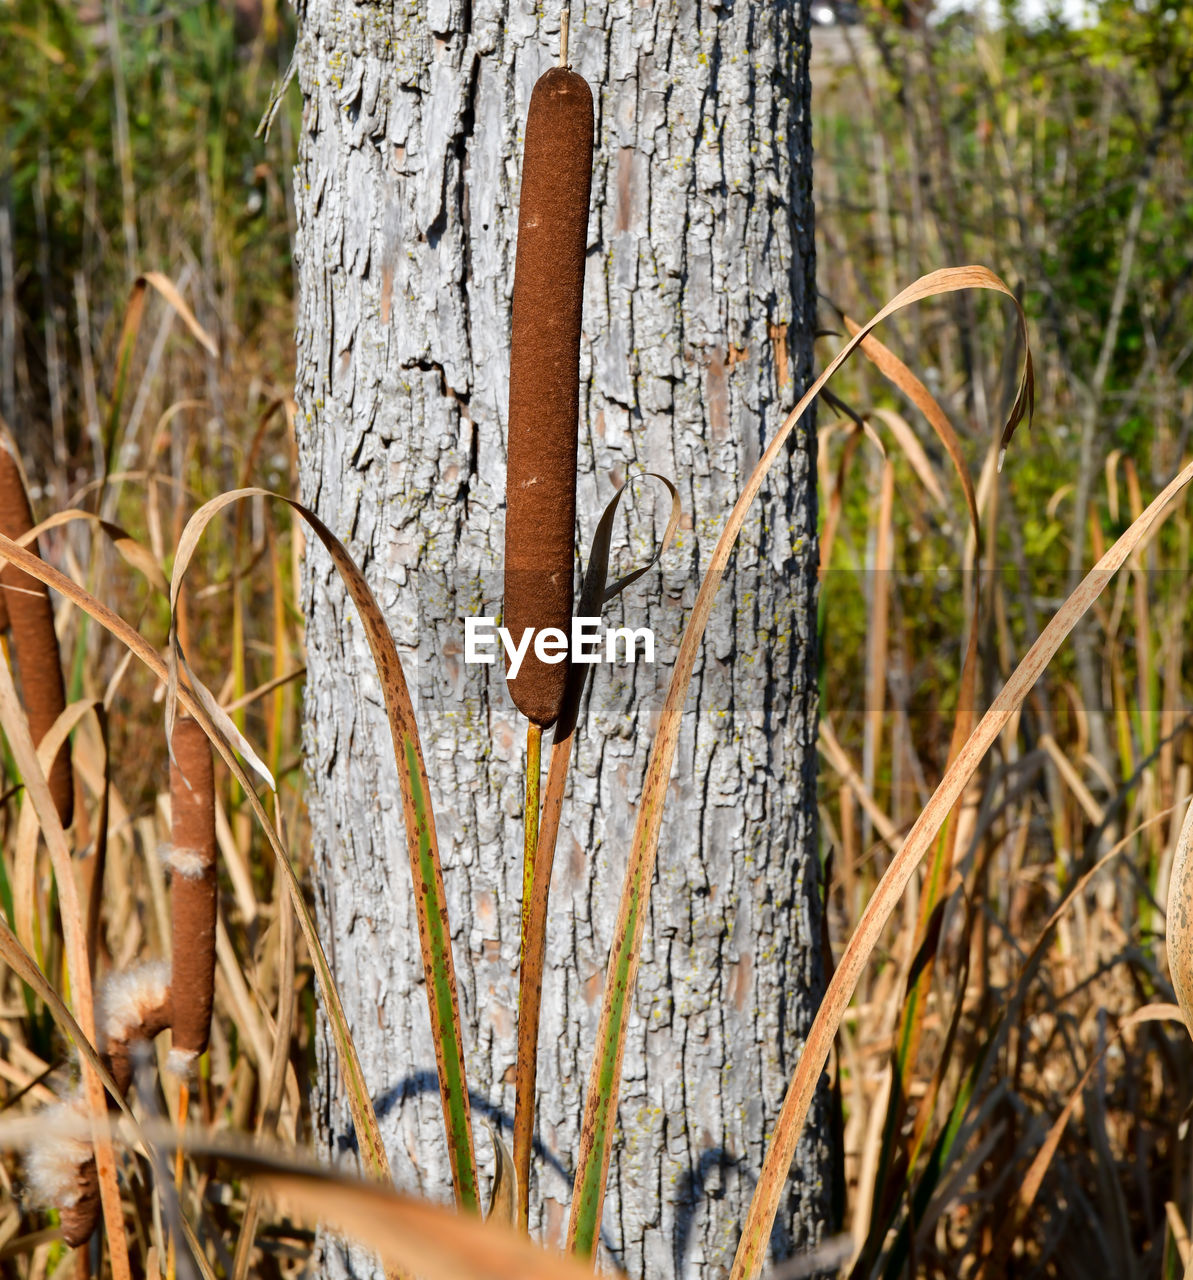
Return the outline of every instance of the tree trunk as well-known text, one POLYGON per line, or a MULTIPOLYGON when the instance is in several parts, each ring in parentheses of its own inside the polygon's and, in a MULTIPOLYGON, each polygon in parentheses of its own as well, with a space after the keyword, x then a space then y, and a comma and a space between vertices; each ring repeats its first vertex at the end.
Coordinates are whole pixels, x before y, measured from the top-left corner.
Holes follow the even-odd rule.
MULTIPOLYGON (((450 905, 473 1107, 509 1139, 512 1124, 525 723, 511 709, 497 668, 460 667, 464 614, 499 610, 510 313, 523 122, 533 82, 558 57, 558 12, 499 0, 427 0, 427 5, 300 0, 300 76, 306 104, 296 179, 299 223, 298 414, 302 493, 364 566, 416 683, 450 905)), ((585 555, 597 519, 623 477, 647 468, 675 478, 687 513, 666 574, 647 574, 619 607, 626 620, 658 629, 660 664, 619 672, 599 667, 582 718, 555 866, 540 1054, 538 1152, 531 1186, 531 1230, 558 1241, 566 1223, 580 1118, 618 895, 653 728, 679 628, 724 517, 761 451, 808 378, 815 311, 807 15, 804 3, 592 0, 573 17, 569 60, 595 92, 596 143, 581 365, 579 544, 585 555)), ((767 484, 739 544, 693 683, 666 815, 626 1061, 603 1233, 604 1254, 634 1277, 726 1275, 770 1130, 822 988, 816 823, 815 438, 809 424, 767 484)), ((450 1186, 393 752, 364 635, 325 554, 311 547, 306 580, 309 661, 305 733, 318 915, 400 1186, 447 1199, 450 1186)), ((817 1110, 799 1154, 775 1234, 776 1257, 817 1240, 829 1214, 827 1127, 817 1110)), ((333 1155, 354 1143, 329 1034, 320 1032, 315 1124, 333 1155)), ((631 544, 640 551, 662 526, 646 481, 636 486, 631 544)), ((368 1258, 328 1243, 325 1276, 373 1274, 368 1258)), ((477 1125, 482 1175, 493 1166, 489 1139, 477 1125)))

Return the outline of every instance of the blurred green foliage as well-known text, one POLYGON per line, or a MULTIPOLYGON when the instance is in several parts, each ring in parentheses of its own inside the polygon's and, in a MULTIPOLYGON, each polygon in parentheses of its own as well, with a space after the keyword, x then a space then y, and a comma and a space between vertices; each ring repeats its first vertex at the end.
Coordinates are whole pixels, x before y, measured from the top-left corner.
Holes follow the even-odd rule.
MULTIPOLYGON (((987 618, 987 687, 995 688, 1010 651, 1022 652, 1095 552, 1129 522, 1124 464, 1131 460, 1145 500, 1174 473, 1189 446, 1193 409, 1193 255, 1193 7, 1099 0, 1087 25, 1023 20, 1014 4, 1004 5, 998 23, 960 12, 913 31, 872 6, 863 26, 831 33, 813 59, 819 278, 824 295, 859 321, 923 271, 971 262, 990 266, 1018 292, 1028 317, 1037 365, 1037 405, 1034 428, 1021 427, 1008 452, 994 508, 986 502, 983 563, 1019 585, 1003 599, 1004 637, 987 618)), ((838 380, 837 390, 859 413, 881 404, 906 414, 924 443, 950 499, 947 514, 934 508, 893 440, 883 437, 896 462, 894 622, 908 627, 898 644, 913 687, 927 700, 947 697, 955 670, 929 670, 942 652, 952 655, 962 630, 963 594, 955 571, 938 578, 934 592, 923 574, 961 568, 967 527, 956 478, 925 422, 861 360, 838 380)), ((884 327, 881 337, 925 379, 951 416, 976 484, 1013 393, 1018 361, 1004 304, 960 295, 884 327)), ((865 682, 861 667, 874 597, 866 575, 874 550, 877 489, 864 444, 851 464, 822 616, 826 690, 859 737, 865 682)), ((1150 570, 1185 569, 1180 533, 1169 527, 1145 559, 1150 570)), ((1156 615, 1176 599, 1177 575, 1151 577, 1156 615)), ((1075 678, 1071 645, 1057 659, 1062 678, 1075 678)), ((1135 639, 1120 634, 1126 664, 1134 676, 1135 639)), ((1108 686, 1092 711, 1112 716, 1108 686)), ((943 761, 946 742, 941 735, 928 754, 943 761)))
POLYGON ((274 0, 267 0, 248 32, 227 0, 64 2, 60 0, 12 0, 0 6, 0 65, 6 101, 0 121, 0 196, 11 226, 11 250, 0 272, 10 272, 18 320, 16 350, 0 407, 42 442, 29 452, 41 459, 64 443, 69 458, 54 458, 59 467, 79 462, 84 451, 85 388, 80 385, 81 341, 101 367, 110 362, 133 275, 151 269, 188 278, 187 293, 199 318, 225 350, 248 334, 261 341, 273 373, 288 370, 292 287, 290 161, 299 94, 292 86, 268 143, 254 134, 288 60, 293 41, 292 16, 274 0), (64 441, 50 438, 54 396, 58 396, 64 441), (58 348, 55 370, 49 345, 58 348))

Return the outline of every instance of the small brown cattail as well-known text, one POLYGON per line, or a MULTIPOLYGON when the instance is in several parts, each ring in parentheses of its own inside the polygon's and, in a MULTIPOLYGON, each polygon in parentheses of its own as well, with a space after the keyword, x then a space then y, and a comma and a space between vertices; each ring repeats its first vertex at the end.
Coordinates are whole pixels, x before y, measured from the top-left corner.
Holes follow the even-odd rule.
POLYGON ((39 1204, 59 1208, 64 1241, 72 1248, 86 1243, 94 1230, 100 1211, 99 1189, 93 1150, 86 1137, 87 1112, 83 1094, 79 1093, 40 1112, 47 1131, 28 1151, 25 1158, 25 1178, 30 1198, 39 1204))
MULTIPOLYGON (((517 645, 528 627, 537 633, 550 626, 569 633, 573 605, 580 336, 594 131, 592 91, 582 77, 560 66, 547 71, 534 85, 526 123, 513 300, 510 376, 504 603, 504 623, 517 645)), ((567 681, 568 663, 544 663, 530 647, 515 678, 508 681, 513 702, 533 723, 546 728, 558 718, 567 681)))
POLYGON ((77 1248, 86 1244, 94 1232, 100 1216, 101 1207, 96 1159, 91 1155, 87 1162, 79 1168, 76 1189, 70 1204, 62 1204, 59 1209, 63 1240, 69 1248, 77 1248))
POLYGON ((171 1024, 172 1014, 171 965, 165 962, 157 961, 140 965, 130 970, 110 976, 101 988, 97 1004, 97 1028, 101 1052, 121 1093, 126 1095, 132 1080, 132 1054, 134 1044, 153 1039, 171 1024))
POLYGON ((201 727, 190 717, 179 717, 174 730, 171 775, 172 846, 167 859, 173 873, 171 892, 173 965, 172 992, 173 1046, 170 1065, 183 1073, 207 1047, 212 1011, 215 964, 217 895, 216 842, 213 769, 210 743, 201 727))
MULTIPOLYGON (((94 1152, 86 1137, 87 1106, 82 1091, 42 1113, 47 1122, 45 1136, 32 1145, 25 1160, 26 1179, 33 1199, 59 1209, 64 1241, 72 1248, 85 1244, 97 1225, 101 1208, 94 1152), (60 1124, 67 1132, 55 1131, 60 1124)), ((96 1010, 97 1047, 122 1095, 126 1094, 132 1081, 132 1054, 134 1043, 151 1040, 169 1025, 171 1008, 170 965, 157 961, 111 976, 97 993, 96 1010)))
MULTIPOLYGON (((9 563, 0 574, 0 593, 3 597, 20 675, 23 698, 34 743, 38 745, 65 707, 65 691, 51 601, 47 586, 9 563)), ((34 521, 19 465, 8 440, 0 437, 0 531, 10 538, 18 538, 33 527, 34 521)), ((50 770, 48 781, 55 806, 64 828, 70 826, 73 816, 73 776, 69 741, 62 746, 50 770)), ((37 555, 36 542, 28 548, 37 555)))

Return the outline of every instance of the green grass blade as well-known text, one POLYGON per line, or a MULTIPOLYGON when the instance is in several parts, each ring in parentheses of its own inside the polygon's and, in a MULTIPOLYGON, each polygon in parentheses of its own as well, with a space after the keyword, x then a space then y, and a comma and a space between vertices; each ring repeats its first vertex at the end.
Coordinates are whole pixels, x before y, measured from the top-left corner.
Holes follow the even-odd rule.
MULTIPOLYGON (((453 1174, 457 1187, 457 1201, 462 1207, 479 1214, 480 1205, 473 1149, 472 1131, 446 910, 428 912, 428 939, 432 961, 428 978, 434 1011, 433 1023, 437 1025, 436 1050, 440 1063, 440 1084, 453 1174)), ((417 751, 412 739, 405 739, 407 769, 419 831, 419 873, 415 888, 416 896, 444 903, 444 893, 439 862, 431 837, 432 822, 417 751)))

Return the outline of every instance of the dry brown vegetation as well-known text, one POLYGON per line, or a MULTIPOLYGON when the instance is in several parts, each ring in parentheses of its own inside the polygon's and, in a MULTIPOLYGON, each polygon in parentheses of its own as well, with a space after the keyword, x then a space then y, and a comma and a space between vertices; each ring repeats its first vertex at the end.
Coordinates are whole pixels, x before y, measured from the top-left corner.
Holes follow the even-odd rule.
MULTIPOLYGON (((997 473, 997 417, 1009 391, 1004 319, 966 295, 907 314, 882 335, 930 385, 955 426, 976 493, 982 535, 975 545, 951 462, 903 397, 891 397, 871 372, 834 388, 847 404, 821 416, 821 495, 825 521, 822 632, 830 692, 823 701, 821 817, 831 867, 830 932, 837 950, 942 772, 958 707, 969 582, 977 574, 978 709, 988 704, 1079 575, 1189 457, 1190 394, 1184 380, 1187 291, 1182 243, 1190 154, 1187 142, 1189 52, 1180 33, 1103 5, 1106 25, 1082 36, 1063 32, 843 30, 814 73, 822 325, 842 329, 839 310, 859 318, 896 283, 942 261, 984 261, 1017 287, 1031 318, 1038 387, 1034 428, 1018 436, 997 473)), ((1150 1001, 1172 1001, 1163 934, 1170 872, 1191 789, 1190 521, 1182 504, 1107 590, 1000 737, 963 797, 941 871, 941 893, 913 883, 844 1024, 834 1074, 844 1107, 846 1224, 855 1241, 854 1275, 1182 1275, 1188 1259, 1190 1046, 1183 1028, 1158 1022, 1123 1030, 1126 1018, 1150 1001)))

